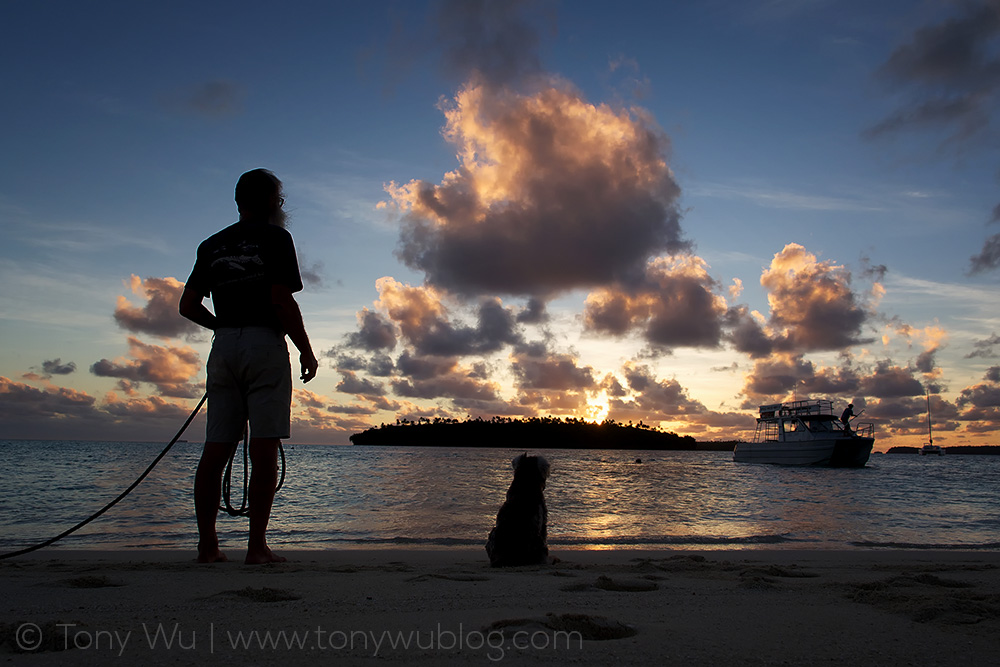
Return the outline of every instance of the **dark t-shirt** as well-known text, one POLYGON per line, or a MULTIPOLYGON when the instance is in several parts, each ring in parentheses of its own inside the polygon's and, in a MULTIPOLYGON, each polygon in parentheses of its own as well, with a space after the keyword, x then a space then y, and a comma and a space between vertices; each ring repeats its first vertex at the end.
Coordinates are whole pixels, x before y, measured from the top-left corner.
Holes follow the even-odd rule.
POLYGON ((302 284, 292 237, 286 230, 271 224, 240 221, 226 228, 202 242, 198 249, 196 262, 185 286, 203 297, 211 297, 219 327, 265 326, 282 330, 271 300, 271 286, 277 284, 286 285, 293 293, 302 290, 302 284))

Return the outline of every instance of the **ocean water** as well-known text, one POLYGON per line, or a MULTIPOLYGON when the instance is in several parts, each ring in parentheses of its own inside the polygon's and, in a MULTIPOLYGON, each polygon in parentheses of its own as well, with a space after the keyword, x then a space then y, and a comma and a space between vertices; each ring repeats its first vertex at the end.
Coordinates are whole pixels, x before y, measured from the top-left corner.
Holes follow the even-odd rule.
MULTIPOLYGON (((600 549, 630 547, 654 549, 773 548, 869 549, 886 547, 980 549, 1000 550, 1000 457, 949 455, 942 457, 875 454, 863 469, 798 468, 734 463, 729 452, 650 452, 575 450, 545 450, 553 470, 547 488, 550 545, 600 549)), ((510 461, 520 451, 513 449, 303 446, 286 444, 287 478, 276 498, 268 541, 277 549, 333 549, 405 546, 445 548, 483 545, 512 476, 510 461)), ((0 498, 0 554, 27 547, 54 536, 97 511, 127 487, 161 451, 165 443, 30 441, 0 441, 0 455, 8 469, 0 498)), ((193 549, 197 539, 192 502, 193 477, 201 444, 179 442, 136 490, 101 517, 47 549, 193 549)), ((246 519, 219 515, 219 530, 224 549, 241 549, 246 539, 246 519)), ((233 483, 233 503, 238 506, 242 496, 241 463, 233 483)))

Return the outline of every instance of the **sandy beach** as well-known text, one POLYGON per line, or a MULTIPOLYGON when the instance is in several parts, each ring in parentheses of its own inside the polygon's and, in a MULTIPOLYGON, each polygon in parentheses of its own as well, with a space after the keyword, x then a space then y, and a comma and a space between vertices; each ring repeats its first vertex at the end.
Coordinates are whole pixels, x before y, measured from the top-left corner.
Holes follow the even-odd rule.
POLYGON ((232 563, 197 565, 191 553, 168 551, 42 551, 0 563, 3 596, 2 649, 5 662, 28 665, 70 664, 101 665, 120 659, 156 665, 203 663, 220 664, 432 664, 445 661, 463 664, 608 664, 612 659, 630 664, 751 665, 883 665, 1000 664, 1000 553, 968 551, 637 551, 553 551, 559 562, 549 566, 491 570, 482 551, 469 549, 392 551, 286 552, 290 562, 261 567, 232 563))

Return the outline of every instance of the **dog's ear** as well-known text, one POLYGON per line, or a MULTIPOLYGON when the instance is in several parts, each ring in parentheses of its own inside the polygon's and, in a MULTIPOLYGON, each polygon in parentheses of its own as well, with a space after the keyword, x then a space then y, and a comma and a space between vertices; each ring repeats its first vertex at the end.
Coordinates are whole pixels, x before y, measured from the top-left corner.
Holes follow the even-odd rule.
POLYGON ((525 453, 515 457, 512 461, 512 467, 516 472, 521 462, 527 455, 527 453, 525 453))
POLYGON ((544 457, 538 456, 536 458, 539 472, 543 480, 549 476, 550 469, 550 465, 544 457))

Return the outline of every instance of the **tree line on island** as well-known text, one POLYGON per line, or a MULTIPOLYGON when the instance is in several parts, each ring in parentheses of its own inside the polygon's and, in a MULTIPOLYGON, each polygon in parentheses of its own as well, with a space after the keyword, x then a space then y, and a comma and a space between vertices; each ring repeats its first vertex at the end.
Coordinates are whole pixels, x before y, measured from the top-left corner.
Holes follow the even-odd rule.
POLYGON ((521 448, 530 449, 621 449, 644 450, 693 450, 703 448, 690 436, 682 436, 643 424, 623 423, 608 419, 598 423, 575 418, 533 417, 524 419, 496 416, 488 420, 479 417, 462 420, 439 417, 433 419, 397 420, 395 424, 384 424, 350 436, 353 445, 366 446, 419 446, 521 448))

